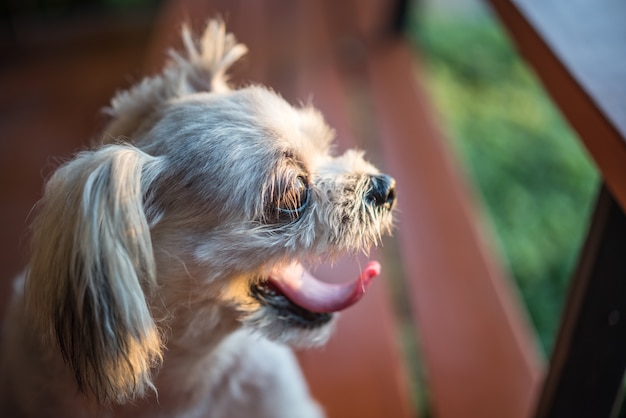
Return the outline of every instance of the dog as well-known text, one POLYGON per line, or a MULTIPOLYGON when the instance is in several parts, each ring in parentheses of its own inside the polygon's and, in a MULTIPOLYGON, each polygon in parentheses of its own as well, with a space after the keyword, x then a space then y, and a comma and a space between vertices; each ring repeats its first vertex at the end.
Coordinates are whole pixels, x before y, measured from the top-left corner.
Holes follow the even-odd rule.
POLYGON ((311 396, 290 347, 320 346, 330 337, 338 312, 358 302, 381 266, 370 260, 355 280, 342 284, 325 284, 304 268, 348 254, 366 251, 392 231, 396 181, 366 161, 361 151, 349 150, 339 156, 333 153, 334 134, 313 105, 293 107, 270 89, 257 85, 232 88, 226 71, 248 51, 226 29, 222 20, 211 20, 199 40, 182 28, 183 52, 170 52, 170 60, 163 71, 114 96, 107 111, 111 118, 98 145, 77 155, 57 169, 47 182, 31 227, 31 256, 28 267, 18 280, 4 328, 0 377, 0 415, 7 417, 241 417, 294 418, 323 417, 323 410, 311 396))

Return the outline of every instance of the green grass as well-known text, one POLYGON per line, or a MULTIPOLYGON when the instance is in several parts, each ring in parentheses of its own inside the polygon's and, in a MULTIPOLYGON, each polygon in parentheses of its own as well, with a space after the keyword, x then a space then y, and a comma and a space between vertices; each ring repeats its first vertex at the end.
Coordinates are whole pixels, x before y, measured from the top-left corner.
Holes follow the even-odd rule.
POLYGON ((418 23, 412 25, 411 33, 426 64, 427 80, 433 99, 459 157, 474 180, 492 224, 505 261, 520 290, 542 346, 548 353, 552 347, 569 279, 585 234, 598 183, 595 169, 574 135, 499 27, 486 16, 472 19, 435 17, 422 14, 418 23))

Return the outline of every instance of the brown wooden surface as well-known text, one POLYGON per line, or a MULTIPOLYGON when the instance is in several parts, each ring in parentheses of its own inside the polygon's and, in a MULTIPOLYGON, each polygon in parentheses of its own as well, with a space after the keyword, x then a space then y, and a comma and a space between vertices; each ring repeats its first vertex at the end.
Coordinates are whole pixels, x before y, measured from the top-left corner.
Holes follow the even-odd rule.
POLYGON ((494 257, 483 232, 481 222, 467 184, 434 124, 427 98, 417 83, 409 48, 402 42, 395 42, 371 57, 370 66, 376 111, 380 118, 381 141, 394 168, 392 172, 398 179, 398 195, 403 198, 400 202, 399 237, 418 331, 422 342, 434 412, 436 417, 527 417, 531 410, 541 376, 541 365, 532 332, 526 320, 517 296, 511 289, 508 279, 494 257))
POLYGON ((567 2, 534 0, 490 0, 491 4, 529 63, 533 67, 546 88, 579 136, 594 159, 608 186, 622 207, 626 208, 626 63, 624 51, 626 40, 626 2, 619 0, 602 0, 598 1, 572 0, 567 2))

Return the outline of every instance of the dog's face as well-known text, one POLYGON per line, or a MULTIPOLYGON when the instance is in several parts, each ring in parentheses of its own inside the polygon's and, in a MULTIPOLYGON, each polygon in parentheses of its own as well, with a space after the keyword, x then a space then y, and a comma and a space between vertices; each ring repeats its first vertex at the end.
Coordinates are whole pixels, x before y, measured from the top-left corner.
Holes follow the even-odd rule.
MULTIPOLYGON (((341 294, 322 285, 302 269, 300 262, 315 262, 349 252, 366 250, 390 230, 394 190, 393 179, 381 174, 357 152, 351 150, 336 158, 330 151, 333 134, 317 111, 310 107, 294 108, 274 93, 262 87, 251 87, 222 94, 208 93, 194 94, 175 100, 163 109, 155 124, 137 139, 137 146, 147 153, 162 159, 160 174, 150 187, 146 203, 157 267, 157 277, 170 309, 174 309, 183 288, 187 293, 181 301, 186 305, 218 305, 234 311, 242 322, 271 338, 298 345, 319 344, 328 334, 333 312, 356 300, 346 288, 341 294), (160 276, 159 271, 172 270, 177 264, 179 270, 160 276), (167 294, 171 287, 174 298, 167 294)), ((357 289, 374 274, 369 267, 364 273, 365 278, 345 286, 357 289)))
POLYGON ((57 171, 47 184, 40 213, 33 226, 33 253, 26 289, 27 308, 35 326, 55 339, 81 387, 102 400, 124 402, 151 387, 151 371, 161 358, 162 341, 196 348, 216 343, 217 332, 244 325, 273 340, 305 346, 323 343, 330 332, 333 314, 357 301, 380 268, 376 262, 367 264, 358 279, 343 285, 324 284, 303 268, 305 264, 316 263, 351 252, 366 251, 391 229, 395 189, 394 181, 364 160, 362 153, 351 150, 337 156, 332 153, 333 133, 313 107, 293 107, 267 88, 254 86, 232 91, 224 81, 224 70, 245 51, 216 21, 210 23, 199 51, 186 33, 187 58, 174 55, 174 63, 161 74, 114 98, 111 110, 114 119, 105 133, 112 143, 81 154, 57 171))

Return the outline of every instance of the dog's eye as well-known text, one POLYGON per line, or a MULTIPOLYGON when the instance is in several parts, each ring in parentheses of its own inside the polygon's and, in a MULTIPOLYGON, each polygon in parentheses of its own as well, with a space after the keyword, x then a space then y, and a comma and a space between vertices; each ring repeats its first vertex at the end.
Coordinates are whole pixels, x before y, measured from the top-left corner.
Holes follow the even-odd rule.
POLYGON ((308 204, 309 196, 309 184, 304 176, 297 176, 292 183, 284 192, 282 196, 278 199, 277 206, 279 217, 285 221, 297 219, 308 204))

